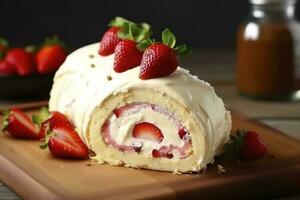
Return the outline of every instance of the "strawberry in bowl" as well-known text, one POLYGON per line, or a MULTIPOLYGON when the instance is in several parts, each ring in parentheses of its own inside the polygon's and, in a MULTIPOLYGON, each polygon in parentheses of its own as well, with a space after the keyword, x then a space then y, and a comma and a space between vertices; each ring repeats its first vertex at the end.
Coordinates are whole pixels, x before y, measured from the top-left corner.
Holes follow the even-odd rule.
POLYGON ((65 60, 67 56, 67 52, 64 44, 56 37, 51 38, 47 38, 43 44, 38 46, 18 47, 11 48, 7 40, 0 38, 0 99, 29 98, 40 97, 44 95, 48 95, 51 88, 53 77, 55 72, 65 60))

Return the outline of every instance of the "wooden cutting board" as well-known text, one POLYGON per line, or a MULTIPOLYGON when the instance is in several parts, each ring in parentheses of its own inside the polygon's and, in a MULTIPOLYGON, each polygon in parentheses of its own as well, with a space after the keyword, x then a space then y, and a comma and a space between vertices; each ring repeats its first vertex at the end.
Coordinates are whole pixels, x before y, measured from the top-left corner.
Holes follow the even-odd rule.
MULTIPOLYGON (((147 170, 141 170, 105 165, 99 165, 90 161, 77 161, 56 159, 50 155, 48 151, 39 149, 39 141, 18 140, 4 134, 0 134, 0 179, 25 199, 40 199, 71 200, 104 199, 195 199, 205 198, 214 199, 221 198, 225 199, 232 198, 254 199, 260 197, 272 197, 299 192, 300 168, 300 143, 276 130, 248 118, 236 112, 232 112, 233 120, 233 129, 243 128, 259 132, 270 150, 269 155, 256 161, 219 163, 225 168, 226 172, 218 173, 217 164, 208 167, 205 172, 200 174, 174 175, 170 173, 147 170)), ((37 109, 27 110, 29 114, 35 113, 37 109)))

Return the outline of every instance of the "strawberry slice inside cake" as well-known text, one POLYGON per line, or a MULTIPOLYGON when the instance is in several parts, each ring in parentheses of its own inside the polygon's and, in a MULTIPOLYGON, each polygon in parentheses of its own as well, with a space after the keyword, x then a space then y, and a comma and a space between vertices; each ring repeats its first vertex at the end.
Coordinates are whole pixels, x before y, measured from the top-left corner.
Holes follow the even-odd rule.
POLYGON ((192 143, 189 134, 183 126, 181 122, 175 117, 175 115, 162 107, 158 105, 139 102, 141 103, 133 103, 119 107, 113 111, 113 112, 105 122, 101 129, 101 133, 106 144, 110 147, 126 152, 135 152, 139 154, 150 155, 154 158, 168 158, 166 159, 178 158, 182 159, 190 155, 192 151, 192 143))

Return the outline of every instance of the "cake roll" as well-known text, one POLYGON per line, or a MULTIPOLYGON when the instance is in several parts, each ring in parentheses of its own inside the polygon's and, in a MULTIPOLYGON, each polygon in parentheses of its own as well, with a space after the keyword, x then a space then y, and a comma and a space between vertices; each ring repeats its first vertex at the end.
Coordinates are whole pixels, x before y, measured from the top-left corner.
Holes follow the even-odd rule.
POLYGON ((83 47, 70 54, 55 75, 49 105, 49 111, 59 111, 67 116, 69 120, 73 122, 80 137, 96 155, 91 158, 100 163, 107 163, 113 165, 122 165, 128 167, 167 171, 175 173, 181 173, 198 172, 214 161, 215 155, 221 153, 224 143, 228 140, 231 127, 231 115, 224 105, 222 99, 218 97, 210 84, 192 75, 184 68, 178 67, 176 71, 168 76, 144 80, 139 79, 139 67, 132 68, 122 73, 117 73, 113 70, 114 54, 107 56, 100 56, 97 52, 99 43, 83 47))

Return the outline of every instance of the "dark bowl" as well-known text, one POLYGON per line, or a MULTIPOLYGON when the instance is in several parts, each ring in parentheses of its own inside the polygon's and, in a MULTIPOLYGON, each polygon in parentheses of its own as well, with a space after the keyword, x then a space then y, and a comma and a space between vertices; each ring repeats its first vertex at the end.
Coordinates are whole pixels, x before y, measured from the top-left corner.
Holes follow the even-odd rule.
POLYGON ((35 75, 25 76, 0 76, 0 100, 3 99, 31 99, 43 97, 47 98, 49 95, 53 81, 54 74, 49 74, 45 75, 33 74, 35 75))

